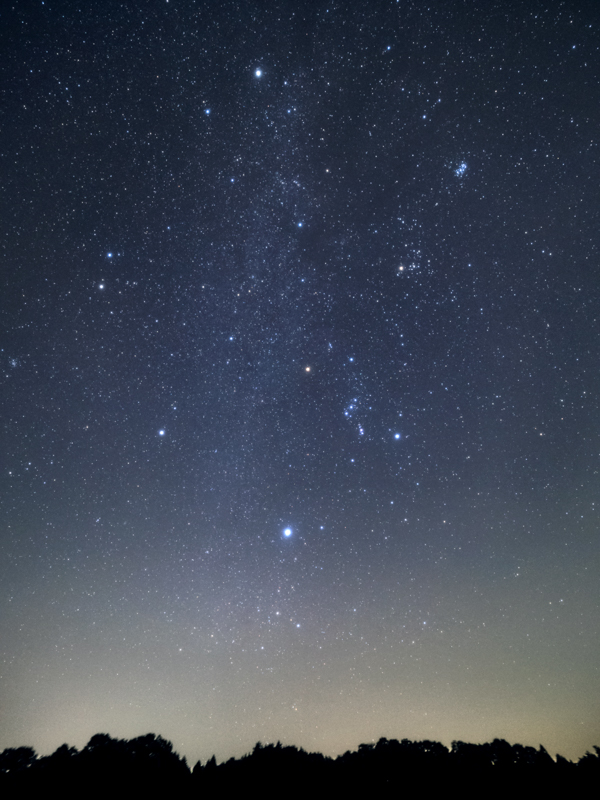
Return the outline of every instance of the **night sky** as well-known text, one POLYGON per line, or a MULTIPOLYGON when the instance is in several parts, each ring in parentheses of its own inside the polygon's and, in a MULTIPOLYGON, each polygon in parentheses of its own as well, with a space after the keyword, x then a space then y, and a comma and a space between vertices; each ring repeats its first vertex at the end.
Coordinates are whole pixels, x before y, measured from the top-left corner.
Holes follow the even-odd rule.
POLYGON ((306 3, 170 0, 88 3, 25 1, 5 4, 0 15, 2 329, 1 370, 0 748, 27 744, 46 754, 65 742, 81 748, 96 731, 127 738, 153 730, 191 760, 238 756, 260 741, 280 741, 333 755, 380 737, 479 742, 501 737, 576 759, 600 740, 600 540, 598 533, 600 446, 600 284, 599 251, 600 9, 596 2, 457 0, 306 3))

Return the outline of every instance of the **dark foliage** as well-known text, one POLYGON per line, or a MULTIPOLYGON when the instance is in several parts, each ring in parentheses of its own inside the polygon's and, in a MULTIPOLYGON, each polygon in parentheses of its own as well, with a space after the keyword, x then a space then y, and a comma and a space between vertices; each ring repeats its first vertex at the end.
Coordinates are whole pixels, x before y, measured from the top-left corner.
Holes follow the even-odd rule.
POLYGON ((0 795, 4 798, 22 798, 51 796, 118 799, 123 798, 204 798, 254 795, 260 798, 307 798, 356 797, 399 798, 403 796, 436 797, 452 792, 463 797, 533 797, 595 796, 600 784, 600 747, 586 754, 575 764, 558 755, 555 761, 542 746, 538 749, 495 739, 492 743, 478 744, 453 742, 450 750, 438 742, 381 739, 375 744, 365 744, 334 759, 292 746, 257 744, 247 756, 218 764, 214 756, 203 766, 199 761, 190 772, 185 760, 175 753, 170 742, 152 733, 128 740, 114 739, 106 734, 96 734, 81 751, 63 744, 51 755, 39 758, 30 747, 9 748, 0 754, 0 795))
MULTIPOLYGON (((43 796, 48 793, 62 797, 84 797, 88 798, 153 797, 165 796, 175 791, 182 796, 189 790, 191 777, 186 762, 173 751, 172 744, 159 736, 149 734, 130 740, 114 739, 106 734, 95 734, 81 752, 62 744, 51 756, 23 759, 22 767, 2 769, 5 762, 12 764, 14 751, 4 751, 0 756, 0 768, 4 773, 0 778, 0 796, 13 797, 43 796)), ((20 751, 33 751, 29 748, 19 748, 20 751)))
POLYGON ((35 762, 37 757, 34 749, 29 747, 21 747, 17 748, 6 748, 0 755, 0 774, 7 774, 22 771, 35 762))

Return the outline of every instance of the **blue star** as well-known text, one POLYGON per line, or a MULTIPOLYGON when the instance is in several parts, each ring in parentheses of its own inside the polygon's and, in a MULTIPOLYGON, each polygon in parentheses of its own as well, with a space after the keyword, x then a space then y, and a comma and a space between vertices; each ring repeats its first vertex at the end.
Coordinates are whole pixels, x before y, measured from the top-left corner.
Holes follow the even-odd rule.
POLYGON ((259 68, 258 67, 255 71, 255 77, 260 78, 262 75, 262 70, 259 68))
POLYGON ((158 435, 160 436, 164 436, 165 435, 165 431, 166 430, 162 429, 158 431, 158 435))
POLYGON ((291 537, 292 533, 292 529, 288 527, 289 528, 285 528, 283 532, 284 537, 288 538, 291 537))

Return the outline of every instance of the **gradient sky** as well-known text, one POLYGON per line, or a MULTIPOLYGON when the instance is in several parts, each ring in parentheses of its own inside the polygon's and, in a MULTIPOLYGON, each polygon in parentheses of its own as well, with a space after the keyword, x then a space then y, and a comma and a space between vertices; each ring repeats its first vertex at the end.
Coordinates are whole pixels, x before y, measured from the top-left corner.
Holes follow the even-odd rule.
POLYGON ((596 2, 414 1, 285 3, 163 1, 82 3, 37 0, 6 5, 0 14, 2 315, 1 370, 0 748, 29 744, 46 754, 65 742, 80 747, 97 731, 128 738, 150 731, 164 735, 190 760, 241 755, 258 741, 282 741, 333 755, 378 737, 478 741, 500 737, 577 758, 600 741, 599 622, 600 314, 598 137, 600 128, 600 9, 596 2))

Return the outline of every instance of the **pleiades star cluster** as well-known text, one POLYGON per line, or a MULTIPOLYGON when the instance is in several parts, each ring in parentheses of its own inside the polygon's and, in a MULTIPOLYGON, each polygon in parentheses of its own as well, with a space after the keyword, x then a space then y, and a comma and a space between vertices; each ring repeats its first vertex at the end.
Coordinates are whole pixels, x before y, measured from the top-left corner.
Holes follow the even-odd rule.
POLYGON ((503 738, 577 758, 600 741, 599 637, 600 297, 599 241, 600 9, 596 2, 397 0, 298 3, 171 0, 87 3, 38 0, 5 4, 0 13, 2 334, 1 353, 0 749, 27 744, 46 754, 64 742, 80 747, 97 731, 128 738, 153 730, 191 760, 238 756, 260 741, 280 741, 333 755, 378 737, 476 741, 503 738))

